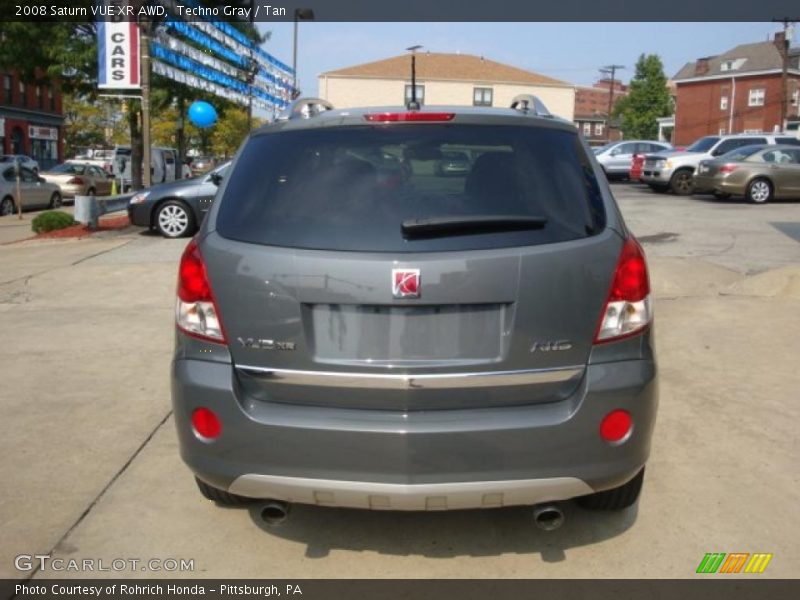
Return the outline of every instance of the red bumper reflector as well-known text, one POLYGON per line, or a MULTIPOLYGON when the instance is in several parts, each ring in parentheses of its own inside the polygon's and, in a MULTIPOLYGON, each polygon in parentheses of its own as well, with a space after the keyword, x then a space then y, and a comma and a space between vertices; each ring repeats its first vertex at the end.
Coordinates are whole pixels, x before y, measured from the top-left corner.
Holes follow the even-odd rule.
POLYGON ((215 439, 221 434, 221 424, 216 414, 208 408, 197 408, 192 414, 192 424, 195 431, 199 436, 208 439, 215 439))
POLYGON ((630 414, 624 410, 619 409, 611 412, 605 416, 600 425, 600 436, 607 442, 615 443, 622 441, 630 434, 632 427, 632 419, 630 414))

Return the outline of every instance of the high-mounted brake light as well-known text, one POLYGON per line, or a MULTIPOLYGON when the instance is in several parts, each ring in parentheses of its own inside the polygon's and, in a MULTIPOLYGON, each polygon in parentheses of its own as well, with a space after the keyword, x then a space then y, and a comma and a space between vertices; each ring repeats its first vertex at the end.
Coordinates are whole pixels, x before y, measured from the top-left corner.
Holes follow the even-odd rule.
POLYGON ((179 268, 176 309, 176 321, 178 328, 188 335, 207 341, 226 344, 226 340, 204 264, 194 238, 187 246, 182 256, 179 268))
POLYGON ((652 318, 649 277, 644 253, 639 243, 631 236, 625 241, 617 263, 608 297, 601 314, 594 342, 599 343, 614 341, 639 333, 650 325, 652 318))
POLYGON ((420 112, 410 111, 412 112, 394 113, 369 113, 364 115, 365 119, 370 122, 442 122, 451 121, 455 118, 455 113, 434 112, 420 112))

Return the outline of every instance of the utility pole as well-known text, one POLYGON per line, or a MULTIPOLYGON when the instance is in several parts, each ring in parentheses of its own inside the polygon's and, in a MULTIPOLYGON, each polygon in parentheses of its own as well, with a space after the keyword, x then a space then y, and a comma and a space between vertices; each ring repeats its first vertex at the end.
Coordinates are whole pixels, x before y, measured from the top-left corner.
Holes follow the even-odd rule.
POLYGON ((613 64, 605 66, 600 69, 600 73, 610 74, 610 79, 609 96, 607 116, 608 121, 607 124, 607 129, 610 123, 613 107, 615 80, 615 75, 617 70, 624 69, 624 65, 613 64))
POLYGON ((410 100, 407 104, 407 108, 410 110, 419 110, 420 106, 419 102, 417 101, 416 90, 416 52, 423 47, 420 45, 415 45, 405 49, 411 53, 411 96, 410 100))
POLYGON ((146 20, 140 23, 141 41, 140 47, 141 57, 141 89, 142 97, 141 101, 142 115, 142 125, 141 132, 143 143, 143 184, 145 188, 149 188, 152 182, 151 163, 151 147, 150 114, 151 103, 150 102, 150 51, 149 47, 150 37, 150 22, 146 20))
POLYGON ((781 131, 785 131, 788 125, 787 121, 788 111, 788 64, 790 41, 790 25, 794 22, 788 18, 784 17, 783 19, 773 19, 774 22, 781 22, 783 25, 783 41, 779 50, 781 54, 782 64, 781 97, 781 104, 780 125, 781 131))

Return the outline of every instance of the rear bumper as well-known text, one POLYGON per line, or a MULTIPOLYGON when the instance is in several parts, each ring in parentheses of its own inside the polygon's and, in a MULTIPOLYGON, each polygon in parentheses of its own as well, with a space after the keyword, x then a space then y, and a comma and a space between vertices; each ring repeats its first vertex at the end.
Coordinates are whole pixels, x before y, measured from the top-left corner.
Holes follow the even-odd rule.
POLYGON ((395 484, 286 477, 268 475, 249 474, 238 477, 229 488, 230 492, 248 497, 277 499, 298 503, 378 510, 440 510, 488 508, 516 505, 530 505, 590 494, 594 491, 584 482, 575 478, 550 478, 518 480, 444 483, 434 484, 395 484))
POLYGON ((147 203, 142 203, 138 204, 129 204, 127 209, 129 220, 133 225, 145 227, 150 227, 151 223, 151 206, 147 203))
POLYGON ((722 177, 707 177, 695 175, 694 179, 696 191, 704 191, 725 193, 733 195, 743 195, 745 192, 744 186, 739 183, 733 182, 726 178, 722 177))
POLYGON ((181 358, 173 363, 172 398, 182 457, 198 477, 213 486, 244 496, 332 506, 401 510, 425 510, 526 505, 572 498, 621 485, 636 475, 648 458, 657 405, 655 363, 645 359, 588 366, 574 394, 564 400, 536 405, 451 410, 407 411, 348 409, 273 403, 245 396, 230 365, 181 358), (601 440, 598 433, 599 423, 609 411, 620 408, 630 411, 634 421, 634 432, 623 444, 611 445, 601 440), (222 423, 222 434, 213 443, 196 437, 190 425, 191 413, 202 405, 216 412, 222 423))

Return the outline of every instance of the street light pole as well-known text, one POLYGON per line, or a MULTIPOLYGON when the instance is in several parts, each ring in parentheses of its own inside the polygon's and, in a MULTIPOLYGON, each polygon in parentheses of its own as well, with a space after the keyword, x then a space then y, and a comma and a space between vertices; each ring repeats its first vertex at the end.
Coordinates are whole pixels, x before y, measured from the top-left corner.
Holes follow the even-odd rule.
POLYGON ((148 189, 152 184, 151 161, 150 102, 150 55, 149 42, 150 24, 147 20, 140 24, 141 32, 141 84, 142 98, 141 102, 142 114, 142 129, 141 131, 143 143, 142 161, 143 165, 143 186, 148 189))
POLYGON ((423 47, 420 45, 415 45, 405 49, 411 53, 411 96, 410 100, 407 104, 407 108, 410 110, 419 110, 420 106, 417 100, 416 79, 416 52, 423 47))
POLYGON ((294 12, 293 48, 292 71, 292 94, 294 98, 297 94, 297 59, 298 37, 298 24, 300 20, 314 20, 314 11, 311 9, 306 9, 296 8, 294 12))

